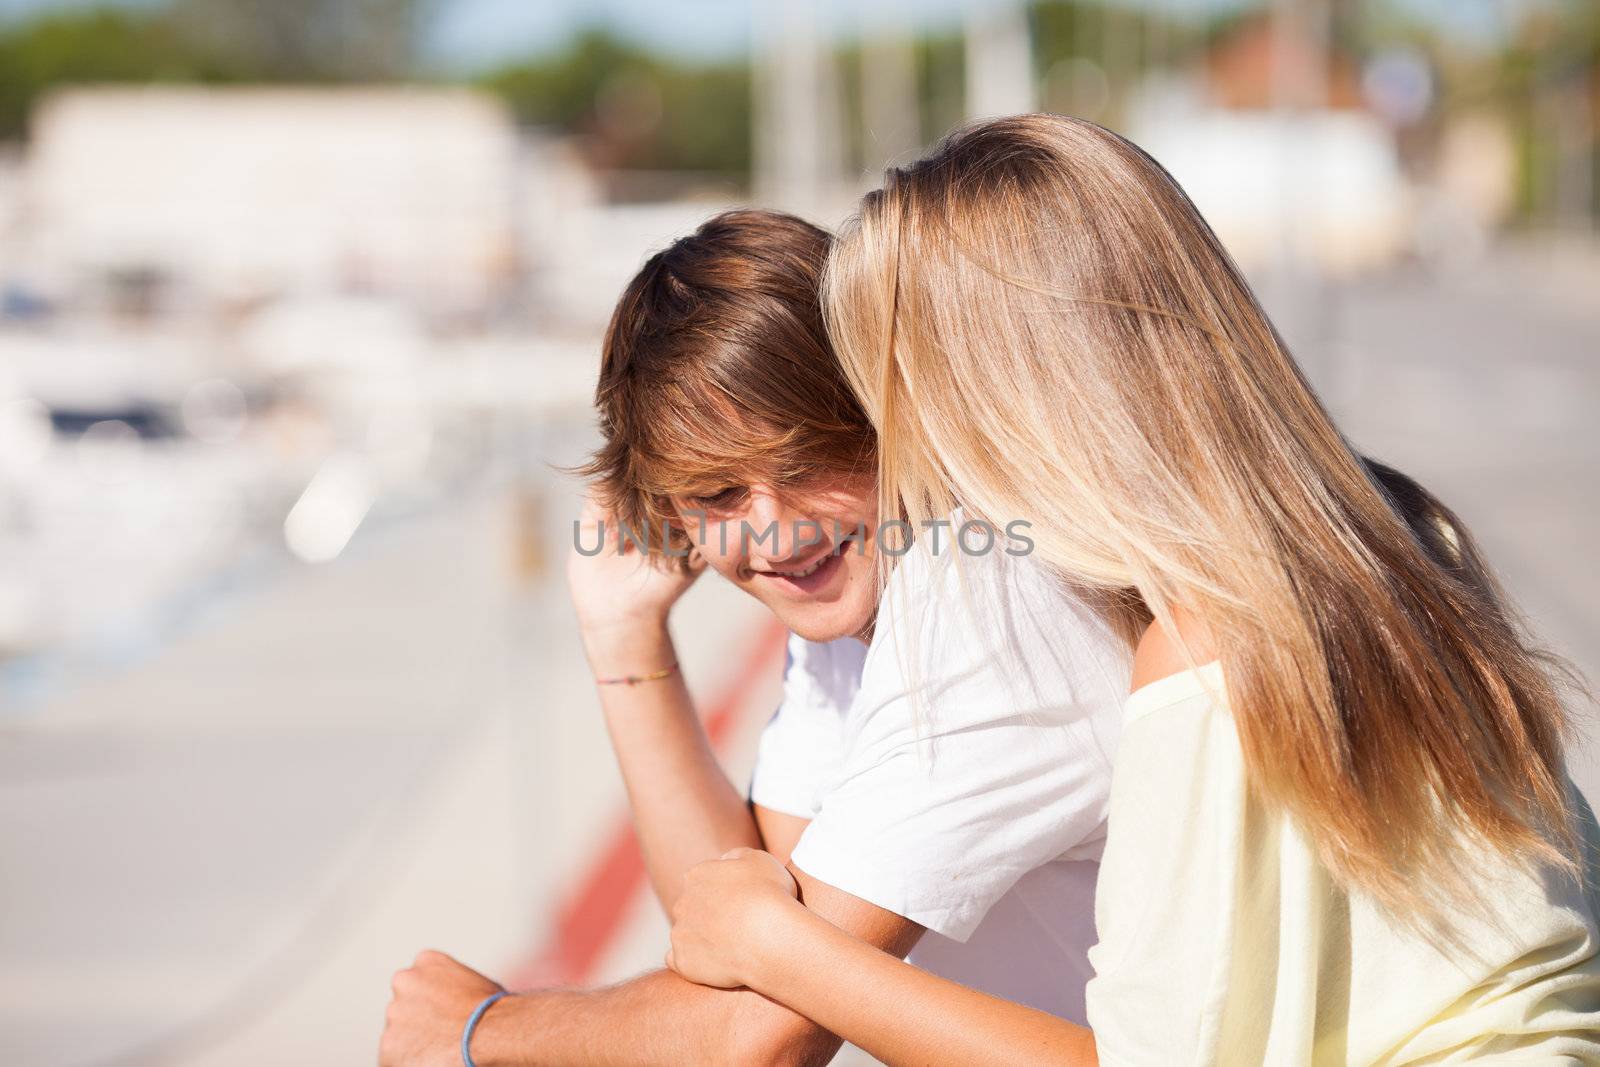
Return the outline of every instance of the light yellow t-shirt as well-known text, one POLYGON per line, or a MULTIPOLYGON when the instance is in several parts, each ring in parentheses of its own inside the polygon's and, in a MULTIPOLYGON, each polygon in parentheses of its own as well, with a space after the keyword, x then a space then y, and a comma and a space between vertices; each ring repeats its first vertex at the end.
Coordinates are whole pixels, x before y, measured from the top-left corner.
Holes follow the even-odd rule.
POLYGON ((1095 902, 1099 941, 1088 956, 1096 974, 1087 986, 1087 1009, 1102 1064, 1177 1067, 1184 1065, 1400 1065, 1468 1062, 1600 1066, 1600 939, 1594 917, 1600 909, 1594 873, 1600 869, 1600 834, 1584 809, 1590 879, 1522 872, 1486 858, 1483 876, 1500 921, 1462 921, 1449 948, 1392 923, 1370 900, 1338 888, 1294 824, 1250 794, 1233 719, 1208 693, 1225 698, 1220 663, 1153 682, 1130 696, 1112 781, 1108 834, 1095 902))

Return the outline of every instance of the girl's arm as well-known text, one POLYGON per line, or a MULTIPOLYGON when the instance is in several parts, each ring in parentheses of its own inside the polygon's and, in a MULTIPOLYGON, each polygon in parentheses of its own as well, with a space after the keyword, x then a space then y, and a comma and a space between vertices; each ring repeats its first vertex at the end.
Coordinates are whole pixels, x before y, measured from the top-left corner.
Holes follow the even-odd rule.
POLYGON ((1049 1065, 1056 1067, 1096 1067, 1098 1061, 1091 1031, 1046 1013, 994 997, 923 971, 852 936, 808 910, 793 896, 794 884, 787 871, 766 853, 739 848, 720 860, 693 867, 673 909, 674 923, 668 965, 689 980, 724 987, 748 986, 853 1043, 892 1067, 969 1067, 974 1064, 1049 1065))

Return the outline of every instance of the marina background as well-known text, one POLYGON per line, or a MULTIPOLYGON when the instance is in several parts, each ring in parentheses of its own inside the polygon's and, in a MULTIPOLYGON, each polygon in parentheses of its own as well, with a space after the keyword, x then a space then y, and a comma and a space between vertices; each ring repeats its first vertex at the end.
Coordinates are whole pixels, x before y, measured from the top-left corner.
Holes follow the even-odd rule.
MULTIPOLYGON (((596 443, 589 398, 610 303, 647 254, 724 207, 755 202, 836 224, 889 164, 910 159, 964 119, 1042 108, 1090 117, 1132 137, 1171 170, 1224 238, 1355 446, 1416 475, 1469 521, 1541 640, 1600 678, 1600 430, 1600 7, 1580 0, 1142 0, 516 3, 511 0, 155 0, 110 4, 0 1, 0 855, 0 1061, 18 1066, 370 1063, 392 972, 433 946, 509 983, 604 982, 658 964, 666 940, 627 833, 626 810, 559 576, 580 489, 564 472, 596 443)), ((686 674, 736 782, 776 698, 782 636, 756 604, 706 578, 675 618, 686 674)), ((1600 799, 1594 707, 1582 704, 1572 772, 1600 799)))

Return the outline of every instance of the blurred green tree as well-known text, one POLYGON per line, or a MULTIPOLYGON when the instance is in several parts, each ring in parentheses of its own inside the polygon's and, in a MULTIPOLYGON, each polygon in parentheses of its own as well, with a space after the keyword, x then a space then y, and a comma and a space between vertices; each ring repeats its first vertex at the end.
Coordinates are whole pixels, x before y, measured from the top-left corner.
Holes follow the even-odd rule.
POLYGON ((415 71, 422 29, 435 6, 434 0, 172 0, 167 19, 204 53, 215 56, 251 80, 272 81, 355 82, 400 80, 415 71))
POLYGON ((0 140, 23 136, 28 115, 37 97, 56 85, 75 83, 211 82, 236 80, 238 72, 194 45, 170 20, 147 14, 106 9, 45 15, 0 31, 0 140))
POLYGON ((747 175, 751 159, 749 63, 689 64, 670 61, 599 30, 588 30, 558 52, 506 66, 483 77, 479 83, 505 99, 521 122, 582 135, 587 156, 599 166, 631 169, 694 170, 734 176, 747 175))

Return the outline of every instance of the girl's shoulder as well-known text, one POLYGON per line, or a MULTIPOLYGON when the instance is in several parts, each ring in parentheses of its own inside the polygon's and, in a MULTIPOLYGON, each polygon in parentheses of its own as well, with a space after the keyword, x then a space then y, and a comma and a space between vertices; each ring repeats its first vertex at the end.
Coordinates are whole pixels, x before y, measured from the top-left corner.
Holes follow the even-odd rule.
POLYGON ((1205 623, 1191 614, 1180 610, 1173 613, 1178 633, 1176 637, 1157 621, 1151 623, 1140 638, 1135 651, 1130 689, 1135 692, 1146 686, 1187 670, 1192 666, 1206 664, 1217 658, 1219 652, 1205 623))

